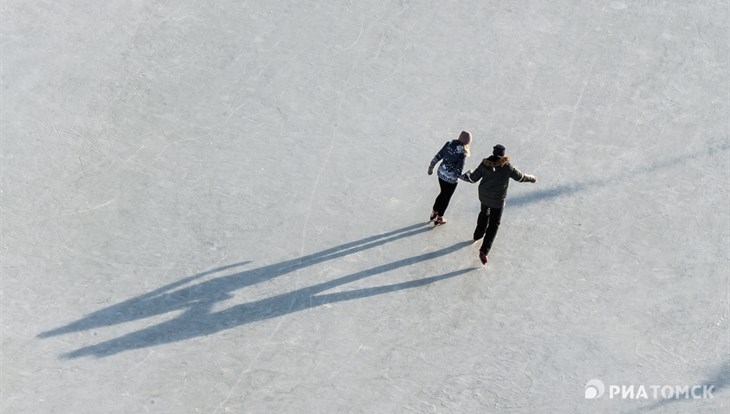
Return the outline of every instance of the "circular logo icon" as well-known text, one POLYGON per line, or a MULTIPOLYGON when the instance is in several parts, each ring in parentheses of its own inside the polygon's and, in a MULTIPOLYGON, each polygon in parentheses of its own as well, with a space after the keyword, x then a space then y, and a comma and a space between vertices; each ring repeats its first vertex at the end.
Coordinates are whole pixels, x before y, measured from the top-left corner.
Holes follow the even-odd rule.
POLYGON ((592 379, 587 382, 585 388, 585 399, 594 399, 601 398, 605 391, 605 385, 601 380, 597 379, 592 379))

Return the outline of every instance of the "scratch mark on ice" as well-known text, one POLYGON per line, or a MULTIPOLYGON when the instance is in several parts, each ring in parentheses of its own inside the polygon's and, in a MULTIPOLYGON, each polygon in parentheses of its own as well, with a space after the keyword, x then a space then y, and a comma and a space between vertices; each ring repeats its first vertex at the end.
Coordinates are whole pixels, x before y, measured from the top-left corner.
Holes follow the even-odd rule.
POLYGON ((158 153, 152 161, 152 163, 155 163, 167 149, 169 147, 183 142, 194 141, 199 139, 201 137, 196 137, 192 138, 187 138, 174 141, 166 144, 158 153))
POLYGON ((378 61, 380 55, 384 45, 385 39, 385 34, 384 32, 381 36, 381 39, 379 44, 378 49, 374 58, 374 61, 378 61))
POLYGON ((126 163, 138 154, 141 150, 145 148, 145 147, 146 146, 142 145, 132 154, 128 157, 122 161, 122 163, 126 163))
POLYGON ((580 108, 589 80, 593 72, 597 57, 594 57, 589 69, 588 73, 585 78, 581 90, 580 94, 574 106, 573 107, 571 119, 568 130, 567 137, 569 140, 572 136, 575 121, 577 116, 578 109, 580 108))
POLYGON ((72 216, 73 215, 81 214, 93 211, 104 207, 111 204, 112 203, 116 200, 116 197, 106 202, 90 208, 82 209, 72 212, 64 214, 62 214, 58 217, 72 216))
POLYGON ((364 23, 361 23, 360 31, 355 41, 350 45, 341 50, 344 51, 346 51, 350 49, 356 45, 360 40, 362 36, 364 29, 364 23))

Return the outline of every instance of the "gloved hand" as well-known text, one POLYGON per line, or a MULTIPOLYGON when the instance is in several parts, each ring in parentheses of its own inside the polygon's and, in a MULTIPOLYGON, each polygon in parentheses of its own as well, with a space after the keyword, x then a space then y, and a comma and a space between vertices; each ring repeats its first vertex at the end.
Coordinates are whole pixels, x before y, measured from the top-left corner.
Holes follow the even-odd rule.
POLYGON ((428 171, 428 175, 432 175, 433 173, 434 167, 432 164, 430 167, 429 165, 428 171))
POLYGON ((524 180, 525 182, 536 183, 537 179, 534 175, 528 175, 530 174, 526 175, 525 174, 524 180))
POLYGON ((459 178, 460 179, 464 181, 471 182, 473 182, 469 179, 469 175, 472 174, 473 171, 472 170, 468 170, 467 172, 460 175, 459 178))

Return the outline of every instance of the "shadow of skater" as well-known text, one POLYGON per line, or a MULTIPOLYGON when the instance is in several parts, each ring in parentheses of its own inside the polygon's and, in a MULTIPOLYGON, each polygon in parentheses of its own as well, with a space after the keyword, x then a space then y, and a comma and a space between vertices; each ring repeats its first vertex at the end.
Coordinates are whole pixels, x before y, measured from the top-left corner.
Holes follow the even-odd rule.
POLYGON ((443 249, 396 261, 318 284, 256 301, 242 304, 217 312, 211 312, 212 307, 218 299, 218 295, 212 296, 213 300, 199 300, 189 306, 186 312, 174 319, 108 341, 82 348, 64 355, 65 359, 85 356, 105 357, 124 351, 175 342, 215 333, 250 323, 282 316, 321 305, 372 296, 426 285, 463 274, 475 269, 471 268, 454 271, 440 275, 401 283, 321 295, 324 291, 375 275, 384 273, 417 263, 447 255, 472 244, 468 241, 458 243, 443 249))
POLYGON ((212 303, 230 298, 229 292, 299 270, 309 266, 342 257, 430 230, 423 222, 392 231, 365 238, 298 258, 266 266, 221 277, 183 288, 187 284, 208 275, 251 263, 247 261, 224 266, 187 277, 139 296, 92 313, 79 320, 64 326, 41 333, 37 337, 44 338, 128 322, 194 306, 198 303, 212 303))
POLYGON ((662 170, 666 170, 693 162, 700 161, 703 157, 715 155, 721 152, 730 150, 730 144, 723 143, 714 145, 708 145, 704 148, 693 152, 643 165, 637 168, 623 168, 621 172, 606 176, 602 178, 590 179, 582 181, 573 181, 539 190, 523 194, 510 198, 508 204, 512 206, 521 206, 537 202, 569 196, 594 188, 598 188, 623 183, 632 177, 642 177, 662 170))

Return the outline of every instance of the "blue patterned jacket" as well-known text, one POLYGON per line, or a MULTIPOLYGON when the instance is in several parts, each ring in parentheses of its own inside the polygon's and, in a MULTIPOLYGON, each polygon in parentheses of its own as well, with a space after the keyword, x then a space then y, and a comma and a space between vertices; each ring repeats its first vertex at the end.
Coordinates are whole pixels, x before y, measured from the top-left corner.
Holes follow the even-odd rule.
POLYGON ((457 183, 464 167, 466 155, 463 145, 457 140, 453 140, 446 143, 431 161, 430 168, 432 168, 440 161, 442 161, 437 172, 438 177, 443 180, 450 183, 457 183))

